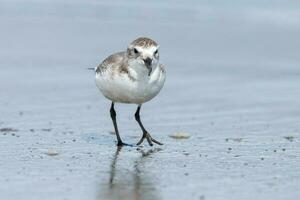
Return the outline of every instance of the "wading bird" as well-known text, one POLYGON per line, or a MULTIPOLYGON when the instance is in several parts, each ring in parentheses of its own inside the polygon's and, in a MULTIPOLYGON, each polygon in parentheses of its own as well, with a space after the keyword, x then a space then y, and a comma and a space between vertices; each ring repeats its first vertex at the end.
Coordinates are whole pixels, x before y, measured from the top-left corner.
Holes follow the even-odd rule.
POLYGON ((115 103, 124 103, 137 104, 138 106, 135 114, 135 118, 143 132, 142 138, 138 141, 137 145, 139 145, 146 139, 151 147, 154 143, 162 145, 162 143, 154 139, 144 127, 140 118, 140 112, 142 104, 154 98, 161 90, 164 84, 166 76, 166 72, 164 66, 159 63, 159 47, 156 42, 149 38, 141 37, 130 43, 126 51, 116 53, 106 58, 99 66, 95 68, 96 76, 96 85, 104 96, 108 99, 112 101, 110 111, 111 116, 117 138, 117 145, 121 146, 126 144, 122 142, 118 129, 116 118, 116 113, 114 107, 115 103))

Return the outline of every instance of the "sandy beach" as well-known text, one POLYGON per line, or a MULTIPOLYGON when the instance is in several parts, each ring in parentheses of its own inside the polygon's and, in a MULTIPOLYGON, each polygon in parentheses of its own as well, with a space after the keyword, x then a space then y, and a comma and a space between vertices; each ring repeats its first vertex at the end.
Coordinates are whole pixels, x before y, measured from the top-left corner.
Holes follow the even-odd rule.
MULTIPOLYGON (((96 200, 132 199, 155 200, 184 199, 207 200, 253 200, 292 200, 300 198, 300 63, 299 50, 300 20, 299 16, 300 3, 284 3, 280 1, 256 1, 232 4, 221 1, 192 1, 184 3, 180 1, 155 1, 147 3, 137 1, 115 1, 111 3, 94 1, 27 1, 0 1, 0 8, 0 199, 11 200, 96 200), (160 59, 166 65, 167 77, 165 87, 155 99, 144 105, 141 115, 144 123, 154 137, 165 145, 149 147, 146 142, 141 146, 117 148, 109 111, 110 102, 103 97, 95 86, 94 73, 85 68, 97 66, 107 55, 126 49, 128 43, 138 36, 149 36, 160 43, 160 59), (182 138, 171 137, 177 134, 186 136, 182 138)), ((134 119, 135 105, 116 104, 121 137, 126 143, 135 144, 142 134, 134 119)))

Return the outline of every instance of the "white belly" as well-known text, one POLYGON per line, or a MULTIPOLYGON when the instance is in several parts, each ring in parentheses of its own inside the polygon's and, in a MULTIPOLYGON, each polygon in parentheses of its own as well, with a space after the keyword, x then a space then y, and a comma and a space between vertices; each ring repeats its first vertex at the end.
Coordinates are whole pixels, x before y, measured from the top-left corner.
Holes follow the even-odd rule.
POLYGON ((165 81, 165 74, 157 67, 151 75, 151 76, 144 79, 139 79, 133 80, 129 78, 126 74, 113 74, 108 70, 100 74, 96 74, 96 84, 97 86, 104 96, 114 102, 127 103, 141 104, 150 100, 156 96, 159 92, 163 86, 165 81))

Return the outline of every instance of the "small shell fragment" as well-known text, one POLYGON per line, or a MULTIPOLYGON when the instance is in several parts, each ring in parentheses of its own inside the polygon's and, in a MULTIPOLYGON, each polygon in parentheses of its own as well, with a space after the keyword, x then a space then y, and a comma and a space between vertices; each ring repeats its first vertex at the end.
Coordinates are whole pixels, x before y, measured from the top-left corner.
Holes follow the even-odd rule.
POLYGON ((182 132, 179 132, 171 134, 168 136, 174 139, 186 139, 190 138, 190 135, 187 133, 182 132))
POLYGON ((56 150, 52 149, 48 149, 46 153, 47 155, 51 156, 55 156, 59 154, 56 150))

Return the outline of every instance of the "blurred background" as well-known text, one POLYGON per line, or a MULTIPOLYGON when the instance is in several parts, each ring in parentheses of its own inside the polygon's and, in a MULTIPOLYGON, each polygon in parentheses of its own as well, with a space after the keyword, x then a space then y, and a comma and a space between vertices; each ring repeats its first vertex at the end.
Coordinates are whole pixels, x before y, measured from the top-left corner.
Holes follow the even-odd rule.
MULTIPOLYGON (((300 196, 300 144, 299 140, 300 124, 300 56, 300 1, 258 0, 223 1, 219 0, 161 1, 142 2, 137 0, 127 1, 111 1, 75 0, 71 1, 43 0, 0 0, 0 175, 0 199, 202 199, 295 199, 300 196), (85 69, 96 66, 111 53, 124 50, 131 41, 140 36, 151 37, 160 44, 160 61, 166 65, 167 79, 165 86, 157 98, 143 106, 142 118, 154 137, 166 144, 158 149, 146 147, 117 150, 114 143, 115 136, 110 133, 113 127, 109 117, 109 103, 98 91, 94 82, 94 73, 85 69), (189 137, 183 141, 168 137, 175 133, 183 133, 189 137)), ((142 136, 133 116, 136 106, 117 105, 118 119, 122 136, 126 142, 135 143, 142 136)))

